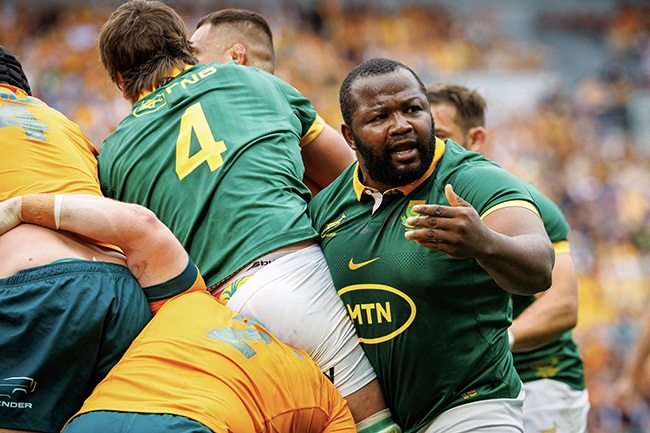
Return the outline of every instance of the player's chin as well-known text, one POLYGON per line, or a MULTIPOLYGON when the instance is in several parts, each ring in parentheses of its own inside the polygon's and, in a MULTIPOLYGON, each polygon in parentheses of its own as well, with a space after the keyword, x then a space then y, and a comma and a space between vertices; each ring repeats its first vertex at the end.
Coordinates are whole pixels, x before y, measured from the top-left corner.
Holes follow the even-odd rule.
POLYGON ((393 164, 393 173, 396 183, 400 186, 406 185, 411 183, 419 179, 426 171, 426 167, 423 166, 420 160, 419 160, 408 163, 393 164))

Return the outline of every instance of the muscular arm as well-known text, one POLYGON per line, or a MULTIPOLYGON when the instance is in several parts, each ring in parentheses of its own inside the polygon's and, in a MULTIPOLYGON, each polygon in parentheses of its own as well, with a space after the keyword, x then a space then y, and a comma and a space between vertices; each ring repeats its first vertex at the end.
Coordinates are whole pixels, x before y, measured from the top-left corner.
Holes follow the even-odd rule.
POLYGON ((539 217, 529 209, 517 207, 507 207, 496 210, 481 220, 473 207, 453 192, 451 185, 447 185, 445 190, 447 198, 453 206, 429 205, 418 205, 413 208, 414 212, 426 215, 407 219, 408 223, 422 229, 405 232, 406 239, 411 239, 426 247, 457 258, 474 258, 504 290, 517 294, 534 294, 547 289, 551 286, 554 251, 539 217))
POLYGON ((309 186, 313 194, 328 185, 346 168, 356 160, 355 154, 347 144, 342 135, 326 124, 319 135, 313 140, 302 148, 302 157, 305 168, 305 174, 309 186))
MULTIPOLYGON (((148 287, 168 280, 180 274, 186 268, 188 261, 187 253, 168 228, 149 210, 141 206, 90 195, 61 195, 60 216, 58 229, 68 231, 101 242, 115 245, 122 249, 126 256, 127 266, 138 280, 141 286, 148 287)), ((54 229, 54 195, 39 194, 14 198, 0 203, 0 234, 4 233, 22 222, 36 223, 54 229)))
POLYGON ((576 327, 578 314, 578 283, 575 268, 570 253, 566 252, 556 255, 551 287, 544 293, 537 295, 538 299, 523 311, 513 322, 510 328, 515 340, 512 348, 513 352, 534 350, 559 338, 563 333, 576 327))

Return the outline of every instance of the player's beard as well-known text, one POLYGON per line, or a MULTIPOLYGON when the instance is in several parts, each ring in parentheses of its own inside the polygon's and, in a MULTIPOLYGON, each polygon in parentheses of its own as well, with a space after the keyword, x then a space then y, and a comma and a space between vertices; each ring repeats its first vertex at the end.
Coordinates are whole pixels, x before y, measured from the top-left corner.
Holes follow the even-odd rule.
POLYGON ((393 187, 397 187, 407 185, 419 179, 428 169, 432 163, 435 151, 435 135, 432 128, 430 139, 426 142, 418 139, 416 146, 419 152, 420 163, 414 166, 398 166, 392 161, 391 153, 387 147, 386 147, 376 153, 371 147, 366 145, 352 132, 352 136, 359 154, 363 159, 365 168, 369 177, 375 181, 393 187))

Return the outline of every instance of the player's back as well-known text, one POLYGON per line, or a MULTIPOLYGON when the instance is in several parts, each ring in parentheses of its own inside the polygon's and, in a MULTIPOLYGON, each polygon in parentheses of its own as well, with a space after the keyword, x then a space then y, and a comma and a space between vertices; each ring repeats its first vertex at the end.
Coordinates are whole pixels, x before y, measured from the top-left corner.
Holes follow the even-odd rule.
POLYGON ((304 171, 300 151, 300 137, 307 136, 318 117, 311 103, 292 87, 278 78, 257 69, 230 63, 223 65, 212 64, 189 67, 164 86, 145 96, 134 104, 132 112, 104 142, 99 160, 100 179, 106 195, 120 200, 138 203, 151 209, 174 233, 197 263, 210 287, 259 257, 281 247, 316 237, 305 209, 311 193, 302 181, 304 171))
MULTIPOLYGON (((96 149, 77 125, 62 114, 39 99, 29 95, 25 91, 6 84, 0 84, 0 144, 3 156, 0 160, 0 201, 19 195, 43 193, 73 193, 101 195, 97 172, 96 149)), ((123 257, 114 251, 94 244, 68 233, 57 232, 30 225, 21 225, 0 238, 0 253, 4 257, 0 269, 0 277, 6 277, 24 269, 43 265, 62 258, 74 258, 106 261, 124 264, 123 257)))
MULTIPOLYGON (((12 405, 3 405, 0 428, 48 432, 60 431, 63 424, 81 405, 90 391, 119 359, 130 343, 151 317, 144 295, 134 276, 126 267, 122 254, 66 232, 29 224, 21 224, 0 237, 0 290, 3 306, 0 312, 0 326, 3 337, 0 341, 0 369, 5 377, 23 378, 33 384, 27 391, 10 396, 12 405)), ((101 195, 97 174, 96 150, 79 127, 60 113, 29 94, 29 86, 19 63, 4 47, 0 46, 0 189, 0 200, 33 193, 71 193, 101 195)), ((46 227, 58 228, 55 194, 30 196, 32 212, 22 213, 26 221, 47 222, 46 227)))
POLYGON ((305 353, 290 348, 266 332, 261 325, 253 323, 232 312, 203 290, 180 295, 164 305, 132 345, 119 363, 98 386, 82 408, 81 413, 99 411, 173 414, 196 420, 215 432, 240 431, 302 433, 329 431, 355 431, 354 422, 344 400, 315 364, 305 353))

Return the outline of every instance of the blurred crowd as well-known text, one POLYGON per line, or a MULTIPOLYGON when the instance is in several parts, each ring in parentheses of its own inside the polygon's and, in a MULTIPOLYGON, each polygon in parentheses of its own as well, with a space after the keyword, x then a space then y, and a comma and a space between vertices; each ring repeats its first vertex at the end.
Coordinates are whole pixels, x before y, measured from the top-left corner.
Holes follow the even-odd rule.
MULTIPOLYGON (((650 138, 638 135, 629 101, 650 91, 650 11, 644 2, 626 2, 581 23, 575 20, 560 28, 562 16, 542 17, 539 31, 588 31, 602 48, 602 68, 593 75, 582 77, 575 86, 554 88, 530 104, 530 109, 499 113, 489 127, 491 134, 486 154, 510 171, 535 183, 561 206, 572 228, 570 236, 574 257, 580 272, 580 319, 574 334, 581 348, 592 405, 589 433, 625 433, 650 432, 650 368, 645 388, 648 400, 641 400, 635 409, 622 412, 611 400, 611 386, 636 336, 638 314, 649 306, 650 276, 650 138)), ((403 5, 399 8, 331 0, 305 5, 275 1, 251 7, 265 16, 273 28, 277 52, 276 73, 311 98, 322 117, 336 129, 341 121, 338 105, 338 86, 348 71, 364 59, 380 56, 390 57, 406 63, 423 76, 451 76, 469 71, 526 72, 548 69, 547 48, 540 42, 515 40, 502 33, 495 18, 500 13, 483 6, 468 12, 442 6, 403 5)), ((22 2, 0 3, 0 43, 16 54, 23 64, 36 95, 77 122, 98 147, 130 108, 100 66, 96 45, 97 28, 113 10, 113 6, 32 5, 22 2)), ((224 1, 211 4, 175 4, 192 32, 198 19, 213 8, 238 6, 224 1)))

